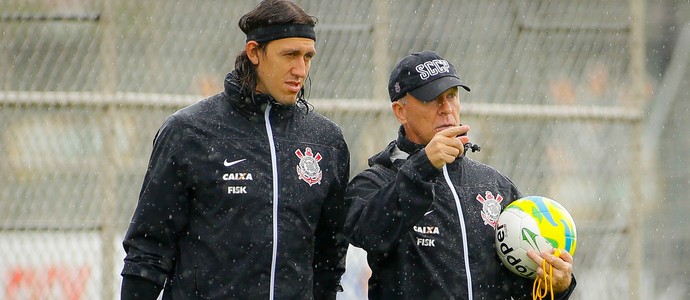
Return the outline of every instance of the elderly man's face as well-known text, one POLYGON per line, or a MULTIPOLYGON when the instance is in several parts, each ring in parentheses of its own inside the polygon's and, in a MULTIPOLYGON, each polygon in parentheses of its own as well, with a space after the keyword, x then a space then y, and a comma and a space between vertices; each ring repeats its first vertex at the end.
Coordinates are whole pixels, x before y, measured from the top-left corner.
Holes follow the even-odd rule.
POLYGON ((428 102, 423 102, 408 93, 406 96, 397 101, 400 106, 400 115, 398 118, 405 130, 406 135, 409 140, 415 143, 425 145, 431 140, 436 133, 444 129, 460 125, 460 111, 459 88, 454 87, 445 91, 433 100, 428 102))

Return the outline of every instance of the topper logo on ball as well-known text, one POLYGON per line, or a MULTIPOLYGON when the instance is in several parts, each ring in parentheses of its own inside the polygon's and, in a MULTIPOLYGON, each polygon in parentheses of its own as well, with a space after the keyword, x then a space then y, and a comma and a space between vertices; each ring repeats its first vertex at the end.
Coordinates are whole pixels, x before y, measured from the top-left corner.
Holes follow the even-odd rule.
POLYGON ((505 257, 506 262, 507 262, 514 267, 516 271, 527 277, 533 276, 534 272, 531 270, 520 264, 523 260, 515 257, 509 254, 515 250, 504 242, 506 235, 505 224, 501 224, 497 227, 496 238, 499 243, 499 250, 505 257))

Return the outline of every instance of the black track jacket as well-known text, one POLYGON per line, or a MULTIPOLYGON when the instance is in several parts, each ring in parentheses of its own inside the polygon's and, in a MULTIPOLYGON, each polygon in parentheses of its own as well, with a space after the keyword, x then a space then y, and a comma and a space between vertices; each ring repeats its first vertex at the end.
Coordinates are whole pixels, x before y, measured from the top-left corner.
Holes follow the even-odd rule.
MULTIPOLYGON (((494 238, 496 222, 500 212, 508 203, 521 197, 520 192, 510 180, 491 167, 466 157, 461 157, 439 170, 434 167, 428 159, 422 146, 413 144, 406 139, 402 127, 397 141, 392 141, 386 149, 369 159, 370 168, 355 176, 348 186, 346 197, 352 201, 352 207, 347 219, 346 230, 350 243, 367 251, 369 265, 373 271, 369 283, 369 299, 511 299, 531 299, 532 281, 513 274, 502 265, 496 253, 494 238)), ((575 280, 568 291, 557 296, 561 299, 566 299, 575 287, 575 280)))
POLYGON ((164 287, 163 299, 334 299, 344 267, 344 259, 348 244, 341 233, 349 204, 343 198, 349 174, 349 153, 340 128, 332 122, 314 111, 309 111, 303 102, 290 106, 281 106, 265 95, 242 96, 234 72, 226 76, 224 92, 180 110, 169 117, 158 131, 137 207, 123 243, 127 253, 122 274, 140 276, 164 287))

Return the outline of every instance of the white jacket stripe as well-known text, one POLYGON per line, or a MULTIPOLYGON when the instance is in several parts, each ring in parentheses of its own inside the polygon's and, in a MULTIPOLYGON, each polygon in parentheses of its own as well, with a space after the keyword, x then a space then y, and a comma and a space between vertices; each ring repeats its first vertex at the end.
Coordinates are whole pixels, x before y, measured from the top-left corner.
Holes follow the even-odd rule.
POLYGON ((463 253, 464 257, 465 269, 467 279, 468 297, 467 299, 472 300, 473 298, 472 284, 472 280, 469 261, 468 248, 467 234, 465 222, 463 213, 461 208, 461 204, 456 190, 452 182, 448 173, 446 165, 443 165, 443 174, 446 181, 452 193, 456 206, 461 227, 462 236, 463 244, 463 253))

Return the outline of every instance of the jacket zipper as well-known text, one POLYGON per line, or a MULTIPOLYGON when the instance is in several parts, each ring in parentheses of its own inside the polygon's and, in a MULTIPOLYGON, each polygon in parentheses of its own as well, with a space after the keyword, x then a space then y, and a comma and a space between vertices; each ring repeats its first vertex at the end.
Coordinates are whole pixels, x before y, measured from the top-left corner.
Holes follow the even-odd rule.
POLYGON ((272 181, 273 219, 273 239, 272 256, 269 299, 274 300, 277 257, 278 233, 278 171, 276 151, 273 136, 272 129, 269 117, 271 108, 271 104, 269 102, 265 110, 264 116, 266 131, 270 147, 272 171, 272 181))
POLYGON ((467 234, 464 217, 461 206, 460 200, 456 190, 452 182, 448 173, 447 166, 443 165, 443 171, 444 177, 453 195, 456 206, 461 227, 463 244, 463 251, 468 291, 468 299, 473 300, 472 281, 469 262, 469 255, 467 238, 467 234))

